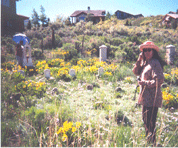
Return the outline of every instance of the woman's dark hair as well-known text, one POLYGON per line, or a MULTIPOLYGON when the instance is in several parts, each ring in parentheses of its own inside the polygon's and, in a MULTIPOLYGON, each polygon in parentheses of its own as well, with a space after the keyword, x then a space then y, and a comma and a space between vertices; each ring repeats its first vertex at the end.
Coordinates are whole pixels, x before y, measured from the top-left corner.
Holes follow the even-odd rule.
POLYGON ((151 49, 153 50, 153 57, 152 58, 156 59, 160 62, 162 69, 166 64, 167 63, 163 60, 162 59, 159 55, 157 51, 155 49, 151 49))
MULTIPOLYGON (((162 70, 164 66, 166 65, 166 62, 164 60, 162 60, 162 58, 159 56, 158 52, 155 49, 152 49, 153 52, 153 57, 152 57, 153 59, 157 59, 160 63, 161 64, 162 70)), ((146 59, 145 59, 145 56, 143 56, 143 59, 145 61, 146 59)), ((143 52, 144 52, 144 49, 143 49, 143 52)), ((143 54, 144 55, 144 54, 143 54)))
POLYGON ((18 44, 17 43, 16 48, 19 48, 20 46, 20 44, 18 44))

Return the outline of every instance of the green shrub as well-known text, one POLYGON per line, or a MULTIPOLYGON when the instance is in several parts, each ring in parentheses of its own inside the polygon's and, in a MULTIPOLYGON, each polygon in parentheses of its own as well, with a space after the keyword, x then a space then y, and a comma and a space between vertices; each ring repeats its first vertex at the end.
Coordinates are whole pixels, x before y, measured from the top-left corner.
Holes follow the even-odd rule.
POLYGON ((32 38, 34 39, 31 39, 30 43, 32 48, 40 48, 41 42, 41 40, 36 38, 32 38))
POLYGON ((11 70, 15 67, 14 62, 8 61, 10 62, 6 62, 1 65, 1 68, 4 69, 11 70))
POLYGON ((123 44, 122 40, 119 38, 114 38, 112 39, 111 40, 111 44, 115 46, 120 46, 118 45, 123 44))
POLYGON ((77 56, 77 50, 75 48, 74 44, 68 43, 67 43, 63 45, 62 50, 70 52, 68 53, 70 54, 66 54, 65 57, 65 61, 68 61, 72 59, 72 58, 77 56))
POLYGON ((1 121, 1 139, 2 137, 1 142, 2 142, 1 145, 3 147, 8 147, 10 142, 10 139, 16 136, 15 133, 17 124, 16 123, 14 120, 9 120, 5 121, 1 121))
POLYGON ((31 107, 27 110, 26 110, 24 114, 26 117, 26 119, 28 123, 32 123, 32 126, 36 129, 37 133, 38 137, 39 135, 41 132, 42 131, 46 131, 47 126, 48 126, 50 121, 45 119, 46 111, 43 109, 38 109, 33 106, 31 107))
POLYGON ((130 125, 131 125, 130 121, 129 120, 120 109, 119 111, 115 113, 115 122, 116 120, 117 124, 130 125))
POLYGON ((11 80, 16 84, 17 84, 25 80, 25 76, 24 76, 19 72, 13 72, 11 76, 11 80))

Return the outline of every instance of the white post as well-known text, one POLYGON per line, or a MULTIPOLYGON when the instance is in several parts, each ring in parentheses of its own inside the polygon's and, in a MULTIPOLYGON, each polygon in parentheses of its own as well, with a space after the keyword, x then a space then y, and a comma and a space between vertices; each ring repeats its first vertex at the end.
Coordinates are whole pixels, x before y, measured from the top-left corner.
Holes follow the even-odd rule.
POLYGON ((167 45, 169 46, 166 46, 166 55, 167 61, 166 59, 167 63, 167 64, 172 65, 174 61, 175 50, 175 46, 171 45, 167 45))
POLYGON ((104 74, 104 68, 102 67, 101 66, 98 70, 98 75, 100 76, 104 74))
POLYGON ((74 69, 70 69, 69 72, 70 76, 74 77, 75 75, 75 70, 74 69))
POLYGON ((45 78, 49 79, 50 77, 50 70, 49 69, 45 69, 44 72, 45 78))
POLYGON ((100 48, 99 52, 99 56, 100 62, 102 61, 106 61, 107 59, 107 46, 103 45, 98 48, 100 48))

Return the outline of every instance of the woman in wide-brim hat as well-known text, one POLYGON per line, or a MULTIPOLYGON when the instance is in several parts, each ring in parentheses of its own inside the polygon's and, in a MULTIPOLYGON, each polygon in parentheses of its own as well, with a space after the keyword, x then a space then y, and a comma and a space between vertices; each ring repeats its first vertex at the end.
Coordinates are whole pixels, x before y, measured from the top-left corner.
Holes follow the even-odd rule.
POLYGON ((146 132, 147 139, 155 144, 156 144, 156 132, 155 127, 158 109, 158 108, 162 106, 162 99, 161 84, 162 84, 164 80, 163 69, 163 63, 161 59, 158 54, 159 50, 158 46, 156 46, 153 42, 149 41, 147 41, 142 44, 139 47, 141 51, 141 52, 135 65, 133 69, 133 73, 138 76, 140 76, 140 81, 139 79, 138 83, 140 86, 140 91, 138 100, 138 104, 142 105, 142 117, 144 124, 144 125, 146 132))

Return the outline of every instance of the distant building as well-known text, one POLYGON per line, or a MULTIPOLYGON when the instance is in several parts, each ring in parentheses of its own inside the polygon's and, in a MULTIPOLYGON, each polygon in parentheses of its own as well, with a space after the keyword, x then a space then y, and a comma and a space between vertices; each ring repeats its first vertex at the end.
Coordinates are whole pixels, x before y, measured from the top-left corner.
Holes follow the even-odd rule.
POLYGON ((24 16, 16 14, 16 1, 20 1, 18 0, 1 0, 1 35, 5 35, 6 33, 6 35, 13 34, 16 32, 20 32, 24 31, 25 27, 24 29, 24 20, 29 20, 29 17, 24 16))
POLYGON ((173 20, 177 21, 178 24, 178 15, 178 14, 172 13, 174 14, 170 13, 172 14, 166 14, 161 21, 162 26, 163 25, 167 25, 165 26, 170 27, 171 25, 172 20, 173 20))
POLYGON ((176 14, 176 12, 171 11, 167 14, 176 14))
POLYGON ((88 20, 93 21, 94 24, 98 23, 100 20, 101 18, 104 22, 106 12, 104 11, 106 10, 90 10, 90 7, 88 7, 88 10, 78 10, 73 13, 73 15, 72 13, 70 17, 72 18, 71 21, 71 23, 76 23, 82 20, 85 21, 87 20, 85 19, 90 19, 88 20))
POLYGON ((136 18, 143 17, 143 15, 141 14, 134 15, 129 13, 124 12, 119 10, 118 9, 115 13, 115 14, 117 17, 117 18, 121 20, 129 18, 136 18))

